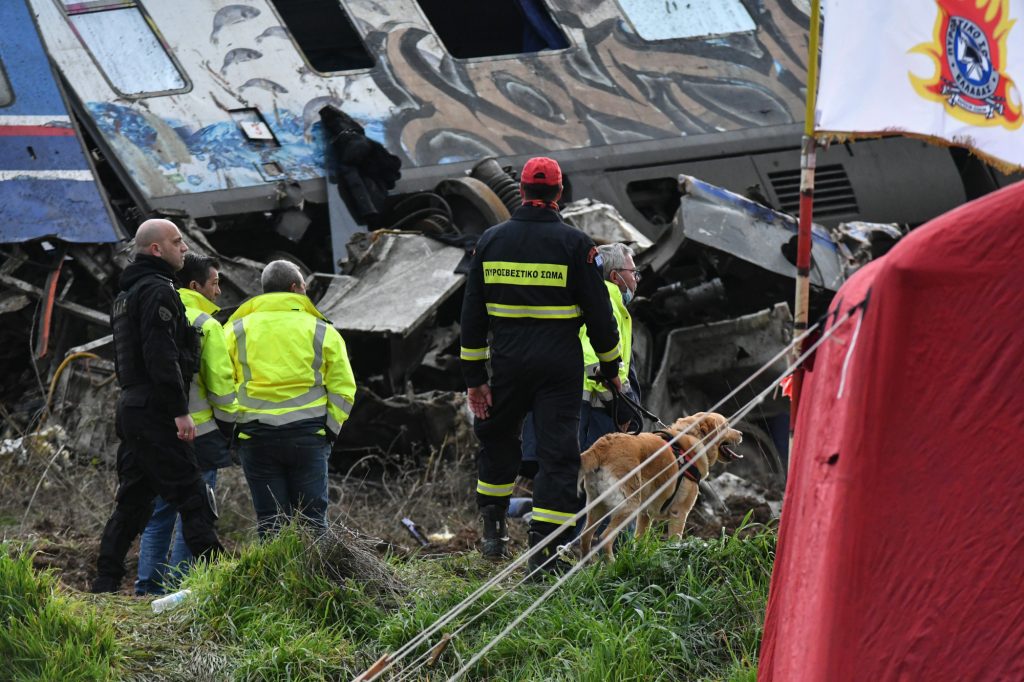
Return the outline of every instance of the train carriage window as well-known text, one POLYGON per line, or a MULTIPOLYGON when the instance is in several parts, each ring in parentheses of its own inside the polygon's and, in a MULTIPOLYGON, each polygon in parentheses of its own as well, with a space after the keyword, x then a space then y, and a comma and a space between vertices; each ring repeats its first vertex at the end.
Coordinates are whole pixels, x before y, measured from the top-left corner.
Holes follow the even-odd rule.
POLYGON ((123 95, 136 96, 184 90, 188 84, 169 54, 167 49, 137 3, 132 0, 94 0, 85 2, 70 0, 62 0, 65 12, 73 29, 114 88, 123 95))
POLYGON ((375 62, 366 49, 359 34, 338 0, 270 0, 312 68, 322 73, 328 73, 371 68, 375 62))
POLYGON ((569 44, 565 35, 554 21, 543 0, 417 0, 423 12, 449 53, 456 58, 470 58, 522 54, 567 48, 569 44))
POLYGON ((2 63, 0 63, 0 108, 8 106, 13 102, 13 93, 2 63))
POLYGON ((649 0, 617 0, 620 6, 639 36, 645 40, 650 41, 704 37, 757 30, 756 24, 740 0, 666 0, 662 3, 649 0))

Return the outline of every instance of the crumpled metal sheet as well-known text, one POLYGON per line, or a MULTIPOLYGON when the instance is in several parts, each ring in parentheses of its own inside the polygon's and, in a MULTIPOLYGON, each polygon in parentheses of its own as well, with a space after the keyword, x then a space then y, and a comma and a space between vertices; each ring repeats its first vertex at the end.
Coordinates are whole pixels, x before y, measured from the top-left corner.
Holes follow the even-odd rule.
POLYGON ((640 253, 652 246, 652 242, 621 215, 616 208, 608 204, 590 199, 582 199, 566 205, 561 212, 563 219, 587 234, 598 243, 608 243, 623 242, 632 247, 635 253, 640 253))
MULTIPOLYGON (((462 285, 465 276, 453 272, 465 254, 462 250, 413 233, 392 233, 381 231, 364 236, 369 240, 368 247, 356 262, 349 276, 356 281, 339 280, 338 286, 343 286, 345 290, 332 292, 318 303, 318 307, 340 331, 387 333, 406 335, 414 330, 462 285)), ((356 240, 364 235, 356 234, 356 240)))
MULTIPOLYGON (((779 275, 796 278, 796 267, 784 255, 783 247, 797 236, 797 221, 791 216, 777 212, 738 195, 690 176, 682 175, 679 180, 682 193, 680 208, 669 241, 687 240, 728 254, 779 275)), ((836 291, 845 279, 842 259, 835 241, 823 228, 815 225, 812 229, 812 264, 810 278, 813 285, 836 291)), ((675 254, 676 248, 661 249, 659 243, 659 251, 664 254, 664 262, 651 262, 655 271, 660 270, 675 254)))

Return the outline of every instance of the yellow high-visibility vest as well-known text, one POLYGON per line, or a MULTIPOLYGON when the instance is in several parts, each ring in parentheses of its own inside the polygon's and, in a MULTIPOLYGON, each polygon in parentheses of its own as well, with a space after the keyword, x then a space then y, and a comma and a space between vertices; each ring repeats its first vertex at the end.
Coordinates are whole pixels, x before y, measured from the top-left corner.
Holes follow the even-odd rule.
MULTIPOLYGON (((628 376, 631 357, 632 319, 622 300, 622 293, 616 284, 605 280, 605 285, 608 291, 614 317, 615 317, 619 334, 619 347, 621 351, 621 361, 618 374, 625 390, 628 385, 628 376)), ((591 344, 584 324, 580 331, 580 338, 584 356, 583 401, 589 401, 595 396, 606 401, 612 400, 611 392, 602 384, 591 378, 599 366, 600 359, 591 344)))
POLYGON ((258 422, 265 425, 278 426, 312 418, 325 417, 327 428, 336 436, 352 409, 356 386, 344 341, 339 333, 305 295, 283 292, 258 295, 244 302, 229 319, 225 327, 228 351, 233 367, 238 406, 237 423, 258 422))
POLYGON ((228 353, 222 325, 212 316, 221 309, 197 291, 182 288, 177 290, 184 305, 188 322, 202 334, 200 364, 198 372, 193 376, 190 384, 188 409, 197 428, 196 435, 200 436, 213 431, 217 428, 214 418, 230 423, 235 421, 235 389, 232 366, 228 353))

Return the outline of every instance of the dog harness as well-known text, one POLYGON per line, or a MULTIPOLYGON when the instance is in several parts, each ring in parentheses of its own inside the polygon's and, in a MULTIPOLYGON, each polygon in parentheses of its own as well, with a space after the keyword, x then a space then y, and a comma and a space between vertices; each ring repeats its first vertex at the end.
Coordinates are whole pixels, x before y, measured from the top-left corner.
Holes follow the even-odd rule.
POLYGON ((664 514, 675 499, 684 477, 689 479, 699 485, 701 478, 700 472, 692 466, 688 466, 699 454, 686 453, 678 443, 673 441, 674 435, 664 430, 660 430, 653 432, 665 440, 669 444, 676 459, 677 465, 682 471, 682 475, 678 477, 675 488, 671 496, 663 505, 659 514, 664 514))

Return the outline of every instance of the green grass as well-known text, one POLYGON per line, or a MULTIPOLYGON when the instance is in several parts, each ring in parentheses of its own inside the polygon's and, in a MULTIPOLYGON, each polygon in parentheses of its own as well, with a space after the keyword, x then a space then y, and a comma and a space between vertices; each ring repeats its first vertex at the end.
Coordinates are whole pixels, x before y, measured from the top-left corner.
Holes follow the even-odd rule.
POLYGON ((12 548, 7 543, 0 545, 0 659, 3 663, 2 679, 27 680, 67 680, 71 674, 78 680, 118 680, 116 673, 122 662, 121 647, 116 638, 113 624, 104 621, 88 603, 61 593, 57 586, 57 580, 52 571, 37 572, 32 568, 32 555, 24 552, 12 557, 12 548))
MULTIPOLYGON (((28 557, 0 556, 0 572, 5 600, 0 613, 13 627, 0 637, 0 657, 18 662, 21 677, 57 680, 73 671, 77 679, 196 679, 197 671, 218 671, 211 679, 264 680, 348 680, 416 635, 492 575, 496 568, 472 554, 433 560, 379 560, 369 554, 350 554, 343 542, 325 550, 291 529, 269 544, 248 546, 238 557, 195 570, 185 584, 194 591, 189 600, 175 611, 152 615, 147 603, 122 597, 101 599, 101 621, 86 600, 55 591, 53 575, 33 573, 28 557)), ((471 680, 563 680, 567 681, 690 680, 753 681, 775 542, 773 530, 751 527, 715 540, 688 539, 676 546, 651 539, 624 544, 613 565, 599 564, 585 568, 495 647, 465 678, 471 680)), ((457 635, 432 671, 418 670, 407 679, 446 679, 547 589, 543 584, 514 588, 511 579, 486 596, 468 615, 493 602, 493 609, 457 635)), ((464 617, 443 630, 450 633, 468 619, 464 617)))

